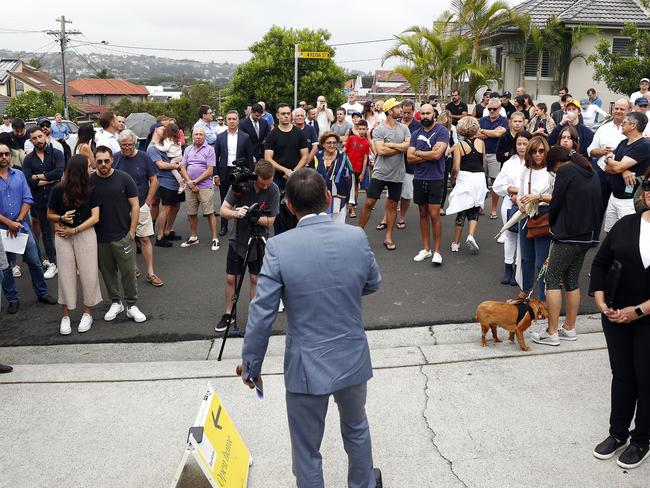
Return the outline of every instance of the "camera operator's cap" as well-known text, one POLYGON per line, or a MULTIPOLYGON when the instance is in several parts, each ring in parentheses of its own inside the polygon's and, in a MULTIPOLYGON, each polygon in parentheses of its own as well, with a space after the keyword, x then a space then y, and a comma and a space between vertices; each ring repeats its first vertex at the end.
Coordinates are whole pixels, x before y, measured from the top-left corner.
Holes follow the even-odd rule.
POLYGON ((647 99, 644 97, 640 97, 635 100, 634 104, 640 106, 648 106, 648 99, 647 99))
POLYGON ((565 108, 569 106, 570 105, 574 105, 576 108, 581 109, 581 105, 580 101, 574 99, 565 103, 565 108))
POLYGON ((42 117, 37 120, 37 124, 39 127, 48 126, 46 127, 51 127, 51 122, 48 118, 44 117, 42 117))
POLYGON ((643 78, 640 80, 640 84, 641 83, 645 82, 650 84, 650 79, 648 78, 643 78))
POLYGON ((164 125, 158 122, 151 125, 149 130, 149 134, 152 134, 154 130, 160 127, 164 127, 164 125))
POLYGON ((512 96, 511 92, 507 91, 504 91, 502 95, 502 97, 504 97, 511 98, 512 96))
POLYGON ((386 112, 397 106, 401 105, 401 102, 399 102, 394 98, 389 98, 384 102, 383 107, 383 111, 386 112))
POLYGON ((359 112, 353 112, 351 115, 351 117, 356 117, 354 116, 362 118, 362 114, 359 112))

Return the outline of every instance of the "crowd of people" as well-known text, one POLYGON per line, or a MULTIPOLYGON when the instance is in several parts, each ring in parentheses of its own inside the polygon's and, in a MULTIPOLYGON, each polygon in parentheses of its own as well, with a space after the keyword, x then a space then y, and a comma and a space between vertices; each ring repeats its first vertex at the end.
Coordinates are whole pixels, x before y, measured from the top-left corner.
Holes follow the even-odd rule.
POLYGON ((501 218, 504 271, 500 284, 520 287, 512 303, 528 300, 534 292, 549 308, 548 329, 532 336, 536 343, 553 346, 578 339, 575 326, 580 298, 579 277, 587 251, 597 246, 603 231, 607 236, 593 264, 591 288, 602 314, 617 391, 626 398, 611 405, 623 412, 612 423, 612 440, 596 449, 619 448, 634 410, 629 375, 642 379, 646 405, 637 409, 636 456, 646 456, 650 426, 637 426, 648 419, 649 373, 639 371, 640 343, 648 345, 648 334, 641 325, 649 318, 650 214, 637 212, 650 204, 650 129, 647 116, 650 81, 645 77, 633 97, 616 100, 610 115, 593 88, 581 101, 562 88, 550 110, 519 87, 514 95, 486 90, 471 112, 455 89, 445 105, 434 96, 417 105, 412 100, 389 100, 360 103, 352 90, 345 104, 332 110, 321 95, 313 106, 302 100, 296 108, 278 102, 274 118, 261 101, 247 106, 243 115, 231 109, 214 123, 214 110, 201 105, 189 141, 172 118, 159 116, 144 144, 125 125, 123 117, 108 110, 99 117, 99 130, 82 123, 74 148, 67 145, 68 134, 59 116, 41 119, 26 132, 24 120, 5 117, 0 136, 0 228, 11 238, 22 237, 22 253, 2 252, 2 288, 10 315, 20 311, 16 281, 27 266, 38 302, 61 306, 60 334, 72 334, 71 313, 77 306, 77 282, 81 284, 84 309, 76 331, 83 334, 93 325, 93 308, 103 301, 98 278, 101 274, 111 304, 103 319, 108 322, 122 314, 138 323, 148 319, 138 306, 136 253, 141 253, 146 266, 145 281, 155 287, 165 286, 154 265, 154 248, 199 246, 199 211, 210 230, 210 251, 220 250, 220 238, 229 233, 225 286, 226 308, 214 330, 241 334, 231 304, 237 283, 248 270, 253 298, 264 257, 264 245, 249 252, 251 231, 264 238, 295 228, 297 220, 284 196, 290 176, 304 167, 312 168, 324 181, 329 195, 324 212, 337 223, 355 222, 364 229, 385 192, 385 206, 377 230, 384 231, 384 249, 396 252, 395 229, 403 229, 411 200, 417 205, 422 246, 412 261, 443 264, 442 216, 455 215, 451 252, 461 252, 462 235, 467 221, 466 249, 475 254, 480 252, 479 220, 501 218), (615 262, 627 270, 612 297, 606 277, 615 262), (184 240, 173 229, 183 201, 191 232, 184 240), (46 281, 58 276, 58 300, 50 295, 46 281), (628 322, 639 325, 622 332, 612 324, 628 322), (559 324, 564 291, 567 318, 559 324), (259 212, 253 223, 250 210, 256 206, 259 212), (215 207, 215 189, 219 189, 220 205, 215 207))

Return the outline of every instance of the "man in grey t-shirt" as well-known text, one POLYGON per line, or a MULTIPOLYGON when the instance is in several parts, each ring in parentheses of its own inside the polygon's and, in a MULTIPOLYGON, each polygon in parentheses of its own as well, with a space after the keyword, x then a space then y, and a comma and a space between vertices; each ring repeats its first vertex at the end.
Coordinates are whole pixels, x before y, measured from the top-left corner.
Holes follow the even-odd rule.
POLYGON ((365 202, 361 213, 359 227, 364 228, 370 217, 373 208, 384 189, 388 187, 388 198, 385 205, 386 219, 386 233, 384 241, 384 246, 391 251, 396 249, 392 235, 396 220, 397 205, 400 199, 403 179, 405 174, 404 155, 408 149, 410 141, 410 132, 407 126, 398 121, 402 112, 401 105, 393 97, 384 102, 384 109, 386 116, 386 120, 373 130, 372 136, 377 156, 368 188, 365 202))
POLYGON ((336 119, 334 123, 330 127, 330 131, 334 132, 340 137, 340 141, 338 145, 338 149, 342 150, 349 135, 353 128, 353 126, 350 122, 346 121, 346 113, 345 108, 339 107, 336 112, 336 119))

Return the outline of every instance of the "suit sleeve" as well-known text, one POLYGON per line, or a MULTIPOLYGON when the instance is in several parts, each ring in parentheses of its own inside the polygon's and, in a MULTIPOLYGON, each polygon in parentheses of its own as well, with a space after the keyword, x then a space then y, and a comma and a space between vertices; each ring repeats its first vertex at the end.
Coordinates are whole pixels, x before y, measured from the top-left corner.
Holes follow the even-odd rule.
POLYGON ((272 238, 267 245, 262 268, 259 276, 256 295, 249 307, 248 318, 242 351, 242 362, 245 376, 253 377, 261 373, 263 361, 267 350, 269 338, 272 331, 272 326, 276 317, 283 288, 278 255, 272 238))
POLYGON ((361 295, 368 295, 376 292, 379 288, 382 278, 373 252, 364 233, 363 237, 365 246, 365 252, 368 262, 368 276, 361 295))
POLYGON ((245 139, 245 157, 247 161, 248 167, 252 170, 254 169, 253 152, 253 147, 252 142, 250 136, 249 137, 247 133, 247 137, 245 139))

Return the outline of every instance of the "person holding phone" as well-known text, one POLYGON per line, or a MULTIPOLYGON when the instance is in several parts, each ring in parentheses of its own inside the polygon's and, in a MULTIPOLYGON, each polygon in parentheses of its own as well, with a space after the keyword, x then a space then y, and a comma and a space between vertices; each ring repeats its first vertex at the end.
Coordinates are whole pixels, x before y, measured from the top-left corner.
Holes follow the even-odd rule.
POLYGON ((47 212, 48 220, 55 225, 55 245, 59 262, 58 285, 59 294, 58 303, 62 305, 62 317, 60 325, 60 334, 65 335, 71 334, 70 311, 76 309, 77 295, 77 274, 81 282, 83 293, 84 312, 78 327, 78 332, 82 333, 88 331, 93 323, 92 308, 102 301, 98 274, 97 239, 94 226, 99 220, 99 204, 96 200, 88 171, 88 158, 84 155, 75 155, 68 161, 63 180, 52 189, 47 212))

